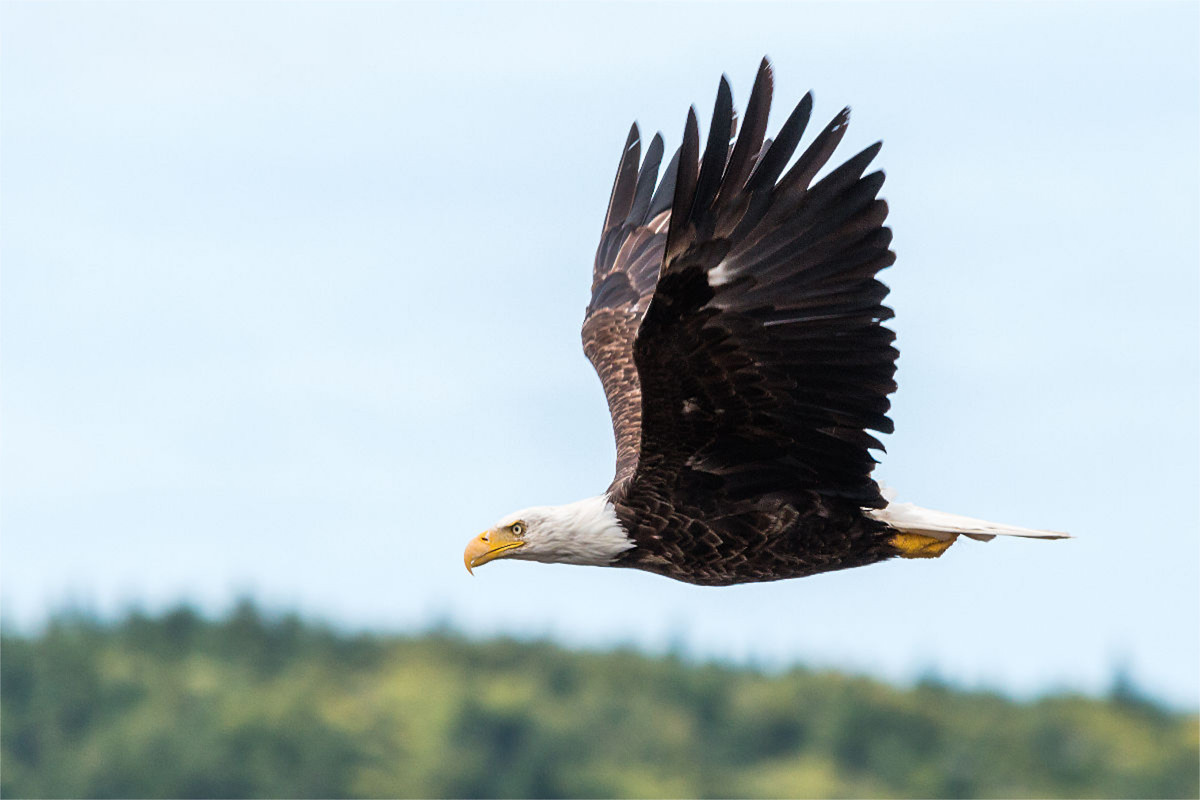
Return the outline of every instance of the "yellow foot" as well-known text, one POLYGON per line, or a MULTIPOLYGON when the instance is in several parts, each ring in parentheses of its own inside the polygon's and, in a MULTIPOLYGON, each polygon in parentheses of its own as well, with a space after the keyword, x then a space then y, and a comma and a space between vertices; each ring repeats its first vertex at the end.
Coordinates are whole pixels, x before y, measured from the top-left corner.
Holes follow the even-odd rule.
POLYGON ((909 533, 898 533, 889 538, 889 543, 900 551, 901 558, 936 558, 943 554, 957 539, 957 535, 945 540, 919 534, 909 533))

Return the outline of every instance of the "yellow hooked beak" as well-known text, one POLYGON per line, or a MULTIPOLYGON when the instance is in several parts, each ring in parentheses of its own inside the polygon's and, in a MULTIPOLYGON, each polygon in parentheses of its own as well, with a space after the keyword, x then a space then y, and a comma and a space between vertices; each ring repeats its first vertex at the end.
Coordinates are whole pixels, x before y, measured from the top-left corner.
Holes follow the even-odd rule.
POLYGON ((473 568, 482 565, 502 556, 509 551, 520 547, 524 544, 523 540, 513 535, 509 529, 485 531, 470 541, 467 546, 464 553, 464 562, 468 572, 473 573, 473 568))

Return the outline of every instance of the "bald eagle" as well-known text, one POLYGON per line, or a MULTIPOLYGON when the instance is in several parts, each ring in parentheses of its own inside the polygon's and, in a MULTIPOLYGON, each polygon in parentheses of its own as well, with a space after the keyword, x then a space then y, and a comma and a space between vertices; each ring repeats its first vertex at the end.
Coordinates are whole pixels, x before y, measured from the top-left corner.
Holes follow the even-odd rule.
POLYGON ((846 131, 850 109, 839 112, 788 168, 811 116, 812 93, 803 96, 773 140, 765 137, 773 84, 770 63, 762 60, 739 134, 728 80, 722 76, 703 154, 694 107, 689 112, 681 145, 658 180, 665 144, 655 134, 642 160, 638 126, 633 124, 622 152, 594 264, 591 297, 582 327, 583 349, 600 377, 610 410, 617 449, 616 477, 604 494, 562 506, 530 508, 510 514, 469 542, 463 557, 468 570, 499 558, 636 568, 699 585, 722 585, 793 578, 901 557, 938 557, 961 535, 984 541, 999 535, 1052 539, 1066 534, 1018 528, 887 501, 871 475, 881 443, 867 431, 891 433, 888 396, 896 389, 894 333, 881 323, 893 316, 877 273, 894 262, 880 170, 863 175, 882 143, 870 146, 813 183, 846 131))

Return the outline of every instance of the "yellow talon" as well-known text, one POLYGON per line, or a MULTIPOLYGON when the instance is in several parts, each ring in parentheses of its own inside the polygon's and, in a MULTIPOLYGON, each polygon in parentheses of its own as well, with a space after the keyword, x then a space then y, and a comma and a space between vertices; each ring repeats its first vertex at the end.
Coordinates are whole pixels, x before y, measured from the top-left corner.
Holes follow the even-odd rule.
POLYGON ((957 534, 948 539, 940 539, 915 533, 898 533, 889 538, 889 543, 900 551, 901 558, 936 558, 943 554, 957 539, 957 534))

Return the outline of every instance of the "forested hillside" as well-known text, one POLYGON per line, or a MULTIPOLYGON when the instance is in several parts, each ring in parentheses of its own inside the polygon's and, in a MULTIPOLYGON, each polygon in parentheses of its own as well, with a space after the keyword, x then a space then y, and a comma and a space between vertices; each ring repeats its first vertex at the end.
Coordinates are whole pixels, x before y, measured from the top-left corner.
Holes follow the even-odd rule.
POLYGON ((268 620, 245 603, 223 621, 209 622, 184 608, 154 619, 135 614, 114 625, 62 616, 35 637, 5 635, 0 646, 3 758, 0 791, 6 797, 307 797, 908 796, 944 797, 1019 796, 1194 797, 1198 795, 1198 717, 1167 711, 1125 690, 1105 700, 1063 695, 1021 704, 994 694, 961 692, 933 682, 904 690, 863 678, 797 669, 778 675, 626 652, 577 653, 546 643, 472 642, 447 634, 416 637, 344 635, 289 617, 268 620))

